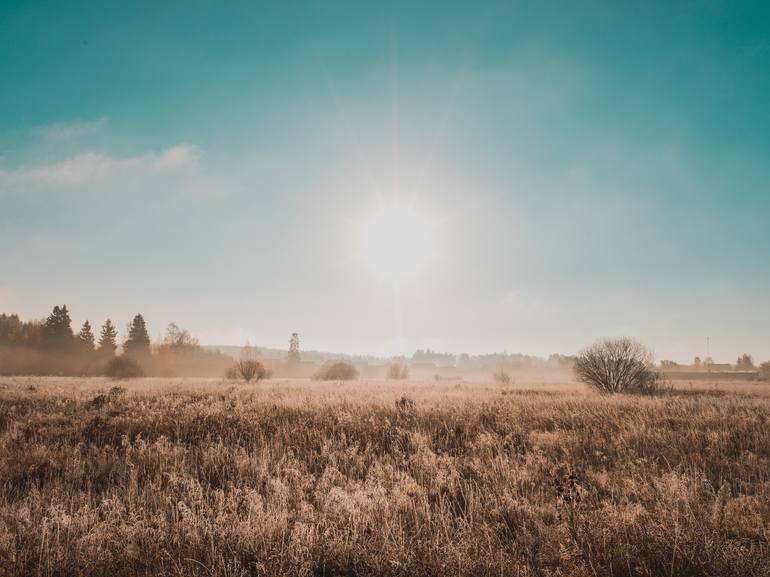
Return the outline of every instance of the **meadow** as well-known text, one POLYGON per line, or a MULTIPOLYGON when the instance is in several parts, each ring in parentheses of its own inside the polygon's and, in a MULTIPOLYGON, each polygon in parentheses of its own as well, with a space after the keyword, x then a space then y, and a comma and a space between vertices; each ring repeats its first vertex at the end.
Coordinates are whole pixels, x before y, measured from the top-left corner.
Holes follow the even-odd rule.
POLYGON ((601 396, 577 384, 536 382, 501 386, 489 383, 362 381, 340 383, 274 379, 248 385, 216 380, 143 379, 117 383, 101 378, 0 378, 0 576, 272 576, 287 575, 736 576, 770 576, 770 383, 679 383, 672 392, 658 397, 601 396))

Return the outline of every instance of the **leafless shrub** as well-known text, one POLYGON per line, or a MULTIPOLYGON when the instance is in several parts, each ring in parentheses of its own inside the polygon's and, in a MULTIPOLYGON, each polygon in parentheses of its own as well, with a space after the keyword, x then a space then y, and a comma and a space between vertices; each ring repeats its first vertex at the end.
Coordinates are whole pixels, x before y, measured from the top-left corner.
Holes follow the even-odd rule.
POLYGON ((389 365, 387 373, 389 379, 396 380, 404 380, 408 378, 409 372, 408 367, 405 363, 399 362, 395 362, 389 365))
POLYGON ((105 369, 105 375, 111 378, 120 380, 127 379, 138 378, 143 376, 144 372, 140 364, 133 358, 125 355, 121 355, 110 360, 105 369))
POLYGON ((246 358, 239 361, 227 370, 226 374, 226 378, 234 380, 240 379, 248 383, 254 380, 259 380, 270 377, 269 372, 262 363, 256 360, 246 358))
POLYGON ((577 379, 605 394, 625 393, 638 394, 655 394, 661 391, 664 383, 660 374, 653 368, 653 357, 650 351, 637 341, 624 337, 601 340, 583 350, 575 359, 574 372, 577 379))
POLYGON ((358 376, 358 371, 349 361, 334 361, 323 365, 314 375, 315 380, 325 380, 329 381, 334 380, 355 380, 358 376))

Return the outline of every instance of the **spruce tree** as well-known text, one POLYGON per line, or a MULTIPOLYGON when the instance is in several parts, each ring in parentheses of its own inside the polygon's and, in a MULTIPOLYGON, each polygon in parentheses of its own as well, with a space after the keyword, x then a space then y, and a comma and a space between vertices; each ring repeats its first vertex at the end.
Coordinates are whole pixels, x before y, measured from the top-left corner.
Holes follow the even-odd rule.
POLYGON ((52 312, 47 318, 44 325, 44 337, 43 341, 46 347, 55 350, 64 350, 71 346, 74 342, 74 335, 71 326, 71 321, 67 307, 64 304, 61 308, 55 305, 52 312))
POLYGON ((149 354, 150 350, 150 339, 147 331, 146 324, 141 314, 136 314, 128 328, 128 337, 124 344, 124 352, 129 355, 142 355, 149 354))
POLYGON ((292 333, 289 344, 289 349, 287 357, 288 362, 293 364, 300 362, 300 348, 299 337, 297 333, 292 333))
POLYGON ((116 339, 117 335, 117 331, 110 319, 107 319, 101 329, 99 344, 99 352, 110 356, 114 355, 117 348, 117 343, 116 339))
POLYGON ((78 335, 78 340, 83 349, 89 352, 93 352, 95 349, 95 338, 90 324, 87 319, 83 324, 80 331, 78 335))

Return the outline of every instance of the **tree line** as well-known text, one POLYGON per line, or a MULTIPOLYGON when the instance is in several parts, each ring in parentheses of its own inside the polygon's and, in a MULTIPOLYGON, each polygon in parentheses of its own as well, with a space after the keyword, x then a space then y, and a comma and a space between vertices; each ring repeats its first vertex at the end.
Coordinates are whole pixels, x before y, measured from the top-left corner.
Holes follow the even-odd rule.
MULTIPOLYGON (((60 306, 54 306, 52 311, 45 321, 22 321, 17 314, 0 314, 0 346, 21 347, 56 353, 70 353, 74 352, 95 353, 105 357, 114 356, 119 347, 117 339, 118 331, 110 318, 102 324, 98 343, 89 320, 85 320, 78 333, 74 333, 67 304, 60 306)), ((123 350, 128 354, 144 354, 150 352, 150 339, 143 316, 137 313, 129 325, 127 338, 123 344, 123 350)))
POLYGON ((117 328, 111 319, 106 319, 99 330, 98 339, 89 320, 84 321, 78 332, 74 332, 69 310, 66 305, 56 305, 45 320, 22 321, 17 314, 0 314, 0 374, 55 374, 70 375, 103 374, 105 368, 118 354, 132 359, 141 366, 145 374, 167 376, 218 376, 233 361, 230 357, 216 351, 204 350, 189 332, 172 323, 167 328, 162 343, 153 348, 145 319, 140 313, 136 314, 128 325, 125 339, 119 344, 117 328))

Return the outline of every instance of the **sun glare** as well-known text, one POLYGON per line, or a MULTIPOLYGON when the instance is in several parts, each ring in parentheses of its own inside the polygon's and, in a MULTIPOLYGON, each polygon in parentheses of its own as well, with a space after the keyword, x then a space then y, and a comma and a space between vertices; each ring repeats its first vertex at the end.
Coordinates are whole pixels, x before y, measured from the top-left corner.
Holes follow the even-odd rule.
POLYGON ((360 225, 360 256, 376 276, 398 284, 416 275, 426 264, 433 254, 433 226, 430 221, 410 207, 401 205, 383 206, 371 217, 360 225))

